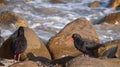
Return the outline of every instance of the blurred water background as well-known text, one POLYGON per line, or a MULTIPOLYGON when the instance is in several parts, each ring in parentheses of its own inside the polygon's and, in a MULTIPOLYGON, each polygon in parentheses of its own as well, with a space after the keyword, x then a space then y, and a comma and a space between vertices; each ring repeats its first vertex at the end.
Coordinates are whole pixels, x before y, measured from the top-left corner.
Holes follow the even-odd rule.
MULTIPOLYGON (((92 22, 98 20, 111 13, 118 12, 119 12, 119 10, 115 10, 105 7, 107 6, 109 2, 108 1, 110 0, 62 0, 66 3, 52 3, 48 0, 32 0, 27 2, 23 2, 20 0, 8 0, 10 3, 6 5, 0 5, 0 9, 1 11, 6 10, 12 11, 14 12, 21 17, 27 20, 29 24, 29 27, 32 28, 39 37, 44 40, 47 41, 53 36, 59 32, 65 25, 76 19, 81 17, 85 18, 90 21, 92 22), (91 8, 87 5, 90 5, 88 4, 94 1, 100 1, 104 3, 100 6, 95 8, 91 8)), ((103 25, 99 24, 100 25, 95 25, 93 24, 99 36, 101 42, 105 42, 110 40, 119 39, 120 39, 120 33, 119 29, 113 27, 116 27, 116 25, 112 25, 112 27, 111 29, 111 25, 107 24, 103 25)), ((2 36, 6 39, 13 33, 10 30, 6 29, 4 30, 2 30, 2 36)))

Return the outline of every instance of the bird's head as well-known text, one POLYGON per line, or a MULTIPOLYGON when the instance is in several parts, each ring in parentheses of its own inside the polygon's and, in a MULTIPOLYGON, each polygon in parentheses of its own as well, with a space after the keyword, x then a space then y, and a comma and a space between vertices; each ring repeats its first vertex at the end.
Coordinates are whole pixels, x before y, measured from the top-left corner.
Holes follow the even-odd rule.
POLYGON ((72 34, 72 38, 71 36, 69 39, 67 39, 65 43, 70 43, 71 42, 76 38, 81 38, 81 36, 77 33, 72 34))
POLYGON ((78 33, 74 33, 72 36, 73 39, 77 38, 81 38, 81 37, 78 33))
POLYGON ((24 34, 24 27, 20 26, 22 27, 19 27, 18 31, 18 35, 20 35, 24 34))

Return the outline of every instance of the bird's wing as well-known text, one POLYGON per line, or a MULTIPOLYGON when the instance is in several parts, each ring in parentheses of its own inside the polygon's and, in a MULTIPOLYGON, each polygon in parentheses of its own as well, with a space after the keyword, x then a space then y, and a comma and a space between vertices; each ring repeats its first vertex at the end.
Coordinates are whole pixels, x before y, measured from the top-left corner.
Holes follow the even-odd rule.
POLYGON ((87 49, 92 50, 97 49, 102 46, 104 45, 102 44, 98 44, 94 42, 92 43, 87 43, 86 48, 87 49))

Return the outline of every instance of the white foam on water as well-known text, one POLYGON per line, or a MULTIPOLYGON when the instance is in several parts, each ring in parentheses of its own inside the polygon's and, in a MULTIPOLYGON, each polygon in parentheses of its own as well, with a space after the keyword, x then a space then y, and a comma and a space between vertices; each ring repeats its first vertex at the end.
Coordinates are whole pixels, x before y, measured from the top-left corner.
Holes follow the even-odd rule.
POLYGON ((5 40, 13 33, 9 30, 2 30, 1 35, 1 36, 5 38, 5 40))
POLYGON ((39 23, 37 23, 32 25, 31 24, 30 28, 37 28, 35 27, 42 25, 39 23))
MULTIPOLYGON (((40 26, 45 27, 43 28, 50 30, 48 29, 52 29, 52 31, 54 31, 58 32, 63 28, 69 23, 78 18, 83 17, 81 18, 86 18, 88 20, 97 20, 113 12, 116 12, 120 10, 115 11, 117 10, 107 8, 103 6, 98 7, 94 8, 90 8, 88 7, 88 3, 95 1, 96 0, 85 0, 79 1, 81 0, 76 0, 76 2, 73 0, 66 0, 66 3, 62 3, 58 4, 60 3, 54 4, 51 3, 47 0, 34 0, 29 2, 23 3, 16 3, 7 5, 8 9, 9 11, 9 9, 16 13, 21 17, 27 20, 29 24, 29 27, 33 29, 37 34, 38 32, 38 36, 42 36, 42 38, 46 38, 48 39, 52 37, 50 36, 52 35, 48 36, 50 34, 54 35, 56 35, 51 32, 46 31, 42 31, 39 32, 35 29, 40 26), (56 13, 58 12, 48 15, 50 14, 45 14, 40 12, 41 8, 50 9, 54 9, 60 12, 56 13), (41 32, 41 33, 48 32, 45 34, 39 34, 41 32), (42 23, 41 21, 42 19, 42 23), (44 36, 46 37, 43 37, 44 36)), ((108 3, 108 0, 99 0, 97 1, 101 1, 103 2, 108 3)), ((5 34, 5 31, 2 35, 5 36, 9 35, 9 34, 5 34)), ((6 33, 10 33, 11 34, 12 33, 7 31, 6 33)), ((106 32, 107 33, 108 33, 107 29, 106 32)), ((113 38, 114 40, 114 36, 112 36, 113 38)), ((45 9, 41 9, 43 10, 45 9)), ((102 35, 104 36, 104 34, 102 35)), ((113 33, 112 35, 114 35, 113 33)), ((108 37, 110 37, 109 35, 108 37)), ((102 37, 104 38, 106 37, 102 37)))

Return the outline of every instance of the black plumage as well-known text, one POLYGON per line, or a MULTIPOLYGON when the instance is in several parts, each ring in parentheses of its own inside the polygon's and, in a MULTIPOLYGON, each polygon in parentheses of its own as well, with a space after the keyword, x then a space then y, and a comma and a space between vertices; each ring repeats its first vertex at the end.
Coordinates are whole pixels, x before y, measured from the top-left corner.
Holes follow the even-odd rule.
POLYGON ((24 52, 26 50, 27 46, 27 41, 24 35, 24 28, 23 27, 19 27, 19 28, 15 36, 14 37, 13 39, 12 37, 11 47, 11 51, 12 51, 14 55, 14 59, 16 59, 17 56, 18 58, 18 63, 20 60, 20 54, 24 52))
POLYGON ((81 37, 79 34, 76 33, 72 35, 72 39, 73 37, 75 47, 80 51, 84 53, 84 55, 87 55, 91 57, 98 57, 97 51, 98 53, 98 48, 100 48, 100 47, 105 45, 101 44, 100 44, 93 41, 87 40, 86 40, 82 38, 81 37))

